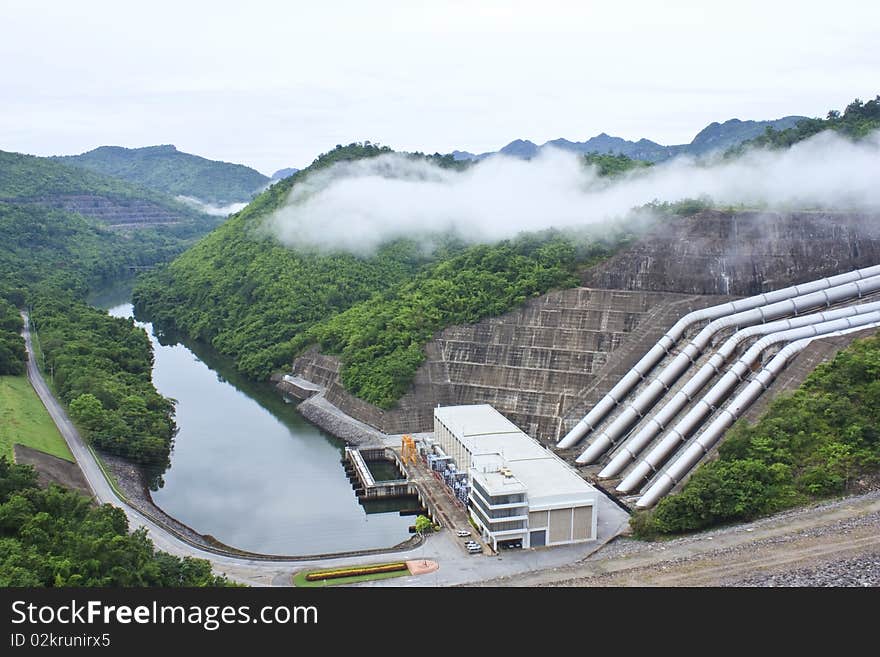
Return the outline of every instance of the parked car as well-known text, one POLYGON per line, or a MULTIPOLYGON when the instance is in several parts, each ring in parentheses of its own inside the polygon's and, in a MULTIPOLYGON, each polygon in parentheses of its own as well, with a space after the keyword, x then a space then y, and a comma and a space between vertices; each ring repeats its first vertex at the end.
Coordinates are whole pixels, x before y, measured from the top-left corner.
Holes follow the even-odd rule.
POLYGON ((471 531, 463 529, 459 529, 461 530, 457 530, 457 536, 462 537, 466 537, 471 535, 471 531))

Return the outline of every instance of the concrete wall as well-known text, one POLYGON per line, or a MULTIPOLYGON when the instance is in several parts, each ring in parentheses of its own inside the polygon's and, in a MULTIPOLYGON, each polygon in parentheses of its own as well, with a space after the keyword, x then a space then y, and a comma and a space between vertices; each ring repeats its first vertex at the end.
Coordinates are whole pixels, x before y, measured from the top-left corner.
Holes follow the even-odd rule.
POLYGON ((417 372, 413 386, 394 409, 384 411, 350 395, 339 382, 340 361, 312 351, 294 361, 293 374, 326 387, 325 399, 356 418, 388 433, 428 431, 434 428, 433 409, 438 405, 489 403, 529 434, 546 442, 554 442, 564 425, 564 418, 583 400, 593 399, 589 393, 595 384, 629 368, 649 346, 682 314, 719 301, 715 297, 576 288, 548 294, 528 302, 519 310, 470 325, 448 327, 426 346, 427 361, 417 372))
POLYGON ((735 213, 709 211, 689 217, 663 221, 632 247, 586 272, 582 278, 583 285, 606 288, 665 291, 701 294, 725 294, 746 296, 858 268, 880 263, 880 221, 876 215, 824 212, 776 213, 743 212, 735 213))

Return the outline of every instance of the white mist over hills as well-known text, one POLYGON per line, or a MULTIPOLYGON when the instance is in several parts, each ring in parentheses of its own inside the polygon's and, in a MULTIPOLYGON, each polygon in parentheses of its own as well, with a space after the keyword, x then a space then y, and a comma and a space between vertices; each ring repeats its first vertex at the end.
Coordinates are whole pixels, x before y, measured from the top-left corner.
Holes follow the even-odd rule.
POLYGON ((179 201, 184 203, 200 211, 213 216, 227 216, 240 210, 247 206, 247 203, 238 202, 222 206, 205 202, 197 198, 183 195, 179 195, 174 198, 179 201))
POLYGON ((708 197, 718 204, 756 206, 774 209, 836 208, 843 209, 880 209, 880 132, 854 143, 827 131, 781 151, 753 150, 736 159, 701 161, 682 157, 614 179, 600 178, 593 167, 585 167, 578 155, 549 149, 531 161, 496 156, 462 171, 447 169, 398 153, 338 164, 309 176, 292 189, 286 205, 271 216, 266 226, 286 245, 369 253, 387 239, 449 230, 476 242, 496 241, 526 231, 607 223, 625 216, 632 209, 654 201, 674 202, 687 198, 708 197))

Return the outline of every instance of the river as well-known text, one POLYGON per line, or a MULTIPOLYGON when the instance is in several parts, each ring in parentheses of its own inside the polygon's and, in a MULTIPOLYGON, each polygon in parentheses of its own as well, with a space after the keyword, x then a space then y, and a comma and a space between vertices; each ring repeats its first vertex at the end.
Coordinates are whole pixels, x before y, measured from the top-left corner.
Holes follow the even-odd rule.
MULTIPOLYGON (((166 512, 201 533, 211 535, 227 545, 260 553, 302 555, 392 546, 408 538, 413 518, 399 516, 397 505, 363 506, 359 503, 340 463, 344 444, 308 422, 269 385, 249 381, 234 370, 228 360, 205 345, 191 343, 161 344, 148 323, 136 322, 149 334, 154 352, 153 383, 161 394, 176 400, 176 421, 179 428, 163 487, 153 493, 154 502, 166 512)), ((118 317, 131 317, 130 284, 97 294, 91 302, 118 317)), ((401 507, 414 506, 410 501, 402 501, 401 507)))

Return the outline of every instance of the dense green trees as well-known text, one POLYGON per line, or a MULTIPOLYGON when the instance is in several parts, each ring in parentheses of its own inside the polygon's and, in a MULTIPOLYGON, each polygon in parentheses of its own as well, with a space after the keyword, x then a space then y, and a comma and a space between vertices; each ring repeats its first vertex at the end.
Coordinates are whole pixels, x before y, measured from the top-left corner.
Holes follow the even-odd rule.
POLYGON ((180 152, 172 144, 132 149, 113 146, 104 146, 82 154, 56 158, 60 162, 124 180, 173 196, 183 195, 197 198, 206 202, 223 205, 235 202, 246 202, 262 187, 269 182, 269 178, 244 165, 216 161, 180 152))
POLYGON ((779 148, 788 147, 825 130, 832 130, 853 139, 859 139, 880 128, 880 95, 866 102, 856 99, 846 107, 843 113, 836 110, 830 110, 825 119, 816 118, 800 120, 795 127, 780 131, 768 127, 764 135, 742 143, 730 151, 728 155, 737 155, 752 146, 779 148))
POLYGON ((797 391, 774 400, 756 424, 736 423, 719 449, 719 458, 699 466, 680 493, 663 498, 652 512, 634 517, 633 526, 642 535, 691 531, 730 521, 747 520, 808 501, 846 492, 857 477, 880 466, 880 335, 855 342, 827 363, 820 365, 797 391))
POLYGON ((630 158, 622 154, 605 154, 594 152, 583 155, 583 159, 586 164, 595 166, 599 176, 610 177, 615 177, 636 169, 641 169, 653 166, 652 162, 630 158))
POLYGON ((14 291, 16 299, 21 300, 28 288, 46 287, 72 291, 83 297, 90 286, 100 284, 125 274, 129 266, 149 265, 172 258, 193 242, 197 233, 188 233, 185 227, 152 228, 125 235, 111 231, 97 222, 79 215, 33 205, 22 205, 0 202, 0 238, 4 247, 0 250, 0 295, 9 298, 14 291))
POLYGON ((45 490, 37 487, 35 474, 31 466, 11 464, 5 457, 0 457, 0 586, 52 587, 59 586, 87 587, 106 586, 220 586, 228 584, 226 578, 214 576, 207 561, 189 558, 180 558, 156 550, 142 528, 130 534, 124 511, 110 505, 95 507, 87 497, 54 485, 45 490))
MULTIPOLYGON (((82 297, 89 286, 118 277, 130 266, 142 266, 169 260, 192 244, 197 238, 218 224, 220 220, 197 212, 164 195, 116 179, 68 166, 50 159, 0 151, 0 237, 3 247, 0 251, 0 295, 9 298, 10 291, 15 291, 17 300, 23 298, 25 289, 46 286, 74 291, 82 297), (144 202, 171 212, 177 223, 141 228, 128 232, 113 231, 97 219, 53 207, 53 200, 71 195, 81 198, 107 199, 115 203, 144 202)), ((89 205, 82 201, 82 212, 87 212, 89 205)))
MULTIPOLYGON (((142 278, 133 295, 136 311, 150 317, 159 328, 176 330, 211 344, 221 352, 232 357, 240 370, 255 378, 263 378, 292 359, 291 340, 313 324, 402 281, 416 272, 427 259, 415 243, 401 240, 387 244, 371 257, 361 257, 346 253, 307 252, 288 249, 260 230, 264 219, 284 202, 292 185, 305 174, 300 172, 271 186, 252 203, 164 269, 142 278)), ((308 170, 319 170, 340 161, 382 155, 391 149, 366 143, 342 146, 317 158, 308 170)))
POLYGON ((0 375, 16 375, 24 373, 26 364, 26 354, 24 341, 20 334, 22 329, 22 321, 18 309, 0 296, 0 375))
MULTIPOLYGON (((343 361, 342 380, 346 387, 358 397, 387 409, 405 392, 424 357, 423 347, 437 331, 451 324, 471 323, 488 316, 501 314, 531 298, 554 288, 577 285, 573 272, 577 261, 575 248, 571 241, 560 234, 550 233, 487 245, 472 246, 428 268, 412 280, 381 293, 313 326, 294 341, 296 348, 316 341, 324 351, 340 355, 343 361)), ((601 246, 597 245, 592 255, 602 254, 601 246)))
POLYGON ((53 196, 66 195, 93 195, 120 201, 131 200, 149 201, 182 217, 197 220, 207 218, 202 214, 164 194, 120 179, 65 164, 54 159, 4 151, 0 150, 0 200, 9 202, 15 199, 31 201, 53 196))
POLYGON ((32 296, 31 318, 43 357, 43 368, 60 399, 69 407, 71 416, 91 443, 98 448, 125 457, 146 467, 155 484, 167 466, 175 430, 173 402, 158 394, 151 381, 152 353, 148 336, 129 319, 114 318, 99 310, 60 294, 41 293, 32 296))
MULTIPOLYGON (((98 447, 144 465, 154 485, 167 465, 174 432, 173 403, 158 394, 151 381, 152 353, 147 335, 129 320, 112 318, 82 301, 90 288, 124 274, 130 265, 151 265, 171 258, 217 222, 157 194, 111 179, 42 158, 0 152, 0 374, 24 372, 24 353, 19 308, 30 307, 45 374, 89 440, 98 447), (96 219, 48 207, 44 199, 67 194, 81 194, 106 198, 144 200, 173 210, 181 220, 174 225, 145 228, 125 233, 112 231, 96 219)), ((213 577, 208 562, 178 558, 155 551, 142 530, 129 535, 124 513, 110 506, 95 508, 81 496, 55 487, 43 491, 34 486, 33 470, 0 460, 0 586, 195 586, 224 584, 225 580, 213 577)))

